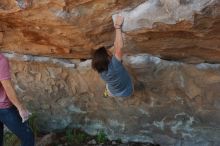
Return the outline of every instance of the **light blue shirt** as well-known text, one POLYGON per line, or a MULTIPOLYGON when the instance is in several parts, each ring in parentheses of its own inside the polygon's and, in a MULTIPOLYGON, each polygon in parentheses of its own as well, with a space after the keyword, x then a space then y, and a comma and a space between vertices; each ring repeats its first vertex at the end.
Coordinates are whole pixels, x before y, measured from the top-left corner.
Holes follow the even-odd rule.
POLYGON ((108 89, 113 96, 122 97, 127 97, 132 95, 133 91, 133 86, 131 78, 129 74, 121 62, 114 56, 113 56, 108 66, 108 70, 100 73, 101 78, 107 83, 108 89))

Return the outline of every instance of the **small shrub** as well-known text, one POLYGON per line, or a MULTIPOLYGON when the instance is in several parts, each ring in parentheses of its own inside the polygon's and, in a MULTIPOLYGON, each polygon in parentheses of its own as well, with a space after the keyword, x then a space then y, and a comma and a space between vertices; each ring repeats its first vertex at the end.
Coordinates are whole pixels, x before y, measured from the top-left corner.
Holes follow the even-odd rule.
POLYGON ((37 115, 34 113, 33 112, 28 121, 29 125, 31 128, 36 138, 37 134, 38 136, 39 130, 39 129, 37 125, 37 115))
POLYGON ((101 144, 106 143, 107 139, 107 135, 105 134, 103 130, 102 130, 100 131, 99 131, 96 137, 96 139, 97 143, 101 144))
POLYGON ((69 145, 74 144, 80 144, 84 142, 86 140, 87 136, 86 134, 77 130, 75 130, 68 128, 70 129, 67 129, 65 133, 66 133, 65 136, 66 140, 69 145))
POLYGON ((4 146, 19 146, 20 145, 20 141, 17 137, 17 136, 10 132, 6 132, 4 135, 4 146))
POLYGON ((116 142, 121 144, 122 143, 122 139, 120 138, 119 137, 116 141, 116 142))
POLYGON ((67 141, 68 144, 72 144, 74 139, 74 137, 72 129, 68 128, 65 133, 65 137, 67 141))
POLYGON ((85 133, 78 131, 74 130, 74 141, 76 144, 80 144, 84 142, 86 140, 87 136, 85 133))

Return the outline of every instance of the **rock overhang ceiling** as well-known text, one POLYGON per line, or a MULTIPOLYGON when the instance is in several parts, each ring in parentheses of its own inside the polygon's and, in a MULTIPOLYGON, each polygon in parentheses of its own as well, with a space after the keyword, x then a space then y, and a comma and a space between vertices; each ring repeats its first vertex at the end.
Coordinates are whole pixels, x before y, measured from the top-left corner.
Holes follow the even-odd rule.
POLYGON ((41 131, 52 132, 68 127, 79 128, 94 136, 99 129, 104 129, 109 139, 121 139, 125 141, 156 142, 162 145, 190 146, 207 145, 219 145, 220 102, 219 98, 220 79, 219 74, 220 64, 200 63, 204 62, 219 62, 220 7, 219 0, 122 0, 74 0, 70 1, 58 0, 34 0, 30 8, 22 10, 23 5, 22 0, 0 0, 0 45, 2 51, 10 52, 3 54, 11 60, 12 76, 18 95, 29 107, 30 111, 37 114, 39 118, 38 123, 41 131), (91 57, 91 50, 103 45, 108 46, 113 44, 114 32, 112 16, 118 12, 125 16, 125 23, 123 29, 125 33, 125 52, 124 62, 134 80, 135 93, 133 97, 123 102, 117 102, 112 98, 102 98, 105 85, 97 73, 91 69, 91 60, 81 61, 77 59, 61 59, 65 58, 75 58, 86 59, 91 57), (167 61, 162 59, 178 60, 195 64, 188 64, 175 61, 167 61), (147 53, 152 55, 143 54, 134 55, 140 53, 147 53))
POLYGON ((22 1, 8 0, 2 0, 0 3, 0 46, 2 51, 9 52, 14 52, 24 54, 29 54, 43 56, 52 56, 62 58, 71 58, 86 59, 91 58, 91 51, 101 46, 108 46, 113 44, 114 32, 112 16, 117 13, 121 13, 125 18, 125 23, 123 27, 125 34, 125 50, 127 54, 131 54, 146 53, 154 55, 164 59, 178 60, 191 63, 210 62, 216 63, 220 61, 220 54, 219 50, 220 46, 220 4, 219 0, 137 0, 133 1, 125 0, 107 0, 109 1, 98 0, 33 0, 31 8, 21 9, 22 1))

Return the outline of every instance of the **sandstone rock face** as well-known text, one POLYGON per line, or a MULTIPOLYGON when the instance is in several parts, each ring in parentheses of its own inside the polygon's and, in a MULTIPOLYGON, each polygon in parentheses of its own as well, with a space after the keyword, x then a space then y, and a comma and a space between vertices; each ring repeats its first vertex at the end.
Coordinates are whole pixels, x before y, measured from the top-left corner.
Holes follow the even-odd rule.
POLYGON ((0 0, 0 48, 11 61, 12 73, 14 83, 19 96, 33 113, 37 113, 39 129, 46 132, 62 130, 67 127, 80 128, 90 134, 94 135, 100 130, 104 130, 110 139, 120 139, 127 141, 155 142, 165 146, 219 146, 220 128, 220 102, 219 98, 220 80, 220 51, 220 0, 106 0, 32 0, 32 5, 24 10, 24 0, 0 0), (135 92, 134 96, 124 101, 120 101, 115 98, 102 98, 105 85, 96 72, 91 69, 91 60, 85 60, 91 58, 91 52, 101 46, 109 46, 113 44, 114 30, 112 20, 117 12, 125 17, 125 22, 123 26, 126 56, 124 58, 124 62, 130 73, 135 83, 135 92))
POLYGON ((107 0, 109 1, 96 0, 32 0, 32 6, 26 9, 21 9, 23 0, 1 0, 0 5, 0 46, 5 51, 11 51, 25 54, 46 55, 69 58, 91 58, 91 51, 101 46, 108 46, 113 44, 113 31, 112 14, 121 13, 125 16, 125 23, 123 27, 125 33, 126 47, 127 53, 149 53, 165 59, 179 60, 189 62, 220 62, 220 57, 219 48, 220 44, 219 38, 220 30, 219 26, 220 22, 220 7, 219 0, 137 0, 133 1, 125 0, 107 0))
POLYGON ((206 146, 213 145, 218 146, 220 133, 219 126, 220 118, 219 114, 220 110, 219 92, 220 84, 220 64, 204 64, 193 65, 176 62, 165 61, 158 58, 147 55, 129 56, 124 56, 125 63, 134 80, 135 86, 135 92, 134 96, 124 101, 120 101, 114 98, 105 98, 102 96, 105 86, 96 73, 90 67, 90 61, 82 62, 78 62, 74 60, 67 62, 64 60, 48 60, 36 57, 30 57, 13 56, 8 54, 7 56, 11 58, 11 62, 15 86, 19 95, 33 113, 36 113, 38 118, 38 124, 41 130, 47 132, 61 130, 67 127, 74 127, 80 128, 92 135, 101 130, 105 131, 110 139, 116 139, 120 138, 124 141, 131 141, 154 142, 159 143, 164 146, 197 146, 202 145, 206 146), (40 63, 32 62, 40 59, 40 63), (64 66, 61 62, 66 62, 64 66))
POLYGON ((19 0, 15 6, 15 0, 3 0, 0 4, 2 8, 0 12, 0 29, 3 34, 3 37, 1 45, 4 51, 14 51, 20 53, 39 55, 54 55, 59 57, 82 58, 90 58, 91 50, 104 45, 112 45, 112 38, 114 30, 112 20, 112 15, 119 10, 126 8, 133 8, 145 0, 130 1, 124 0, 111 0, 107 1, 97 0, 48 0, 34 0, 31 7, 24 10, 20 9, 19 6, 23 2, 19 0))

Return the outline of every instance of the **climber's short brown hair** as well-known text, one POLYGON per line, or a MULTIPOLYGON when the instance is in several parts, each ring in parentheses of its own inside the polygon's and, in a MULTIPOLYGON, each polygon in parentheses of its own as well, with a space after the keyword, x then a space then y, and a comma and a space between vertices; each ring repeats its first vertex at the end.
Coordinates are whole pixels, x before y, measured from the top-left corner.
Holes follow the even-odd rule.
POLYGON ((100 73, 104 71, 108 70, 108 66, 110 61, 111 56, 109 55, 108 50, 104 47, 102 47, 94 51, 92 59, 92 68, 98 72, 100 73))

